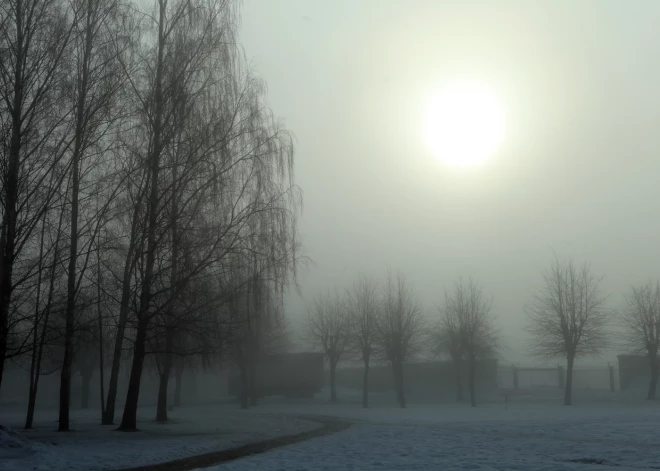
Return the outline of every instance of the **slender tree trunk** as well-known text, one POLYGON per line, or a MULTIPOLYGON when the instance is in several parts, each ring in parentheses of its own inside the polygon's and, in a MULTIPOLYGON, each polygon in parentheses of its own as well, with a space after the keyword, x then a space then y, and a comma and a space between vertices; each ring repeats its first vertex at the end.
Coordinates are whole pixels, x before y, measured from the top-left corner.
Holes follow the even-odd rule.
POLYGON ((25 424, 24 429, 31 429, 33 425, 35 407, 36 405, 36 401, 38 381, 39 376, 35 376, 31 381, 28 400, 28 405, 25 424))
POLYGON ((160 2, 159 7, 158 54, 153 98, 155 106, 153 121, 152 148, 149 158, 150 186, 149 190, 146 258, 138 311, 138 328, 135 341, 134 355, 125 406, 120 429, 125 430, 137 430, 137 412, 140 384, 144 360, 147 331, 150 320, 151 287, 153 280, 156 246, 156 232, 158 217, 160 159, 163 145, 161 137, 163 114, 163 92, 162 88, 165 39, 164 24, 166 17, 166 2, 160 2))
POLYGON ((476 407, 476 389, 475 385, 476 367, 476 359, 474 355, 470 355, 469 360, 469 379, 468 377, 469 385, 470 401, 472 407, 476 407))
POLYGON ((81 408, 85 410, 89 409, 89 404, 90 388, 91 382, 93 375, 93 369, 89 365, 85 365, 81 370, 81 378, 82 382, 81 395, 81 408))
POLYGON ((122 285, 122 294, 120 306, 120 310, 116 332, 113 353, 106 405, 103 413, 102 424, 106 425, 110 425, 114 424, 116 400, 123 343, 128 316, 131 291, 131 275, 136 259, 134 255, 139 217, 139 202, 134 211, 131 227, 131 232, 128 250, 124 266, 122 285))
POLYGON ((406 402, 404 384, 404 371, 403 364, 400 360, 397 363, 397 371, 398 369, 397 375, 399 403, 401 408, 406 408, 406 402))
POLYGON ((331 403, 336 403, 337 401, 336 384, 336 362, 332 361, 330 363, 330 386, 331 392, 330 390, 331 395, 330 400, 331 403))
POLYGON ((103 414, 105 410, 104 373, 104 335, 102 311, 101 294, 102 277, 100 261, 100 230, 97 241, 97 311, 99 335, 99 382, 100 390, 101 418, 103 422, 103 414))
POLYGON ((174 404, 173 402, 174 407, 181 407, 181 398, 182 376, 184 369, 184 362, 180 357, 175 364, 175 381, 174 404))
POLYGON ((247 369, 247 365, 243 364, 240 367, 240 378, 241 382, 240 395, 240 405, 241 409, 249 409, 249 386, 247 369))
POLYGON ((13 80, 14 93, 12 99, 11 122, 11 134, 9 150, 3 183, 4 197, 4 210, 0 235, 0 389, 2 384, 5 360, 7 355, 9 328, 9 307, 11 302, 12 288, 12 278, 15 253, 17 212, 19 170, 21 146, 24 82, 23 66, 27 52, 25 48, 24 14, 22 2, 17 2, 15 6, 16 40, 13 48, 15 69, 13 80))
POLYGON ((50 270, 50 276, 48 292, 41 335, 35 368, 34 383, 30 391, 25 427, 27 429, 32 428, 40 375, 41 369, 41 365, 48 327, 51 308, 54 295, 56 276, 56 271, 59 260, 59 247, 62 231, 62 227, 64 216, 64 211, 60 211, 56 240, 55 241, 52 263, 50 270))
POLYGON ((167 422, 168 418, 167 405, 169 380, 172 367, 172 346, 174 333, 169 327, 166 334, 165 354, 162 369, 159 373, 159 385, 157 403, 157 411, 156 422, 167 422))
POLYGON ((164 423, 168 421, 167 401, 169 380, 170 372, 170 368, 166 367, 163 372, 159 374, 159 384, 157 404, 157 410, 156 421, 160 423, 164 423))
POLYGON ((41 288, 42 280, 44 243, 45 235, 45 227, 47 212, 45 211, 43 217, 40 238, 40 243, 38 264, 37 289, 35 304, 35 316, 33 326, 32 348, 30 366, 30 379, 28 395, 28 407, 25 425, 26 430, 32 427, 36 397, 33 393, 35 386, 35 377, 40 373, 36 371, 40 317, 41 288))
POLYGON ((76 292, 78 244, 79 190, 80 186, 80 164, 82 155, 86 116, 85 115, 89 77, 89 67, 94 37, 93 18, 93 7, 88 4, 85 13, 85 41, 81 74, 81 81, 78 88, 79 93, 77 100, 75 138, 71 164, 72 172, 71 205, 70 244, 67 285, 67 299, 65 317, 65 330, 64 357, 61 372, 59 418, 59 424, 58 431, 69 431, 70 392, 71 386, 71 365, 73 358, 73 346, 76 292))
POLYGON ((456 402, 463 402, 464 397, 463 396, 463 381, 462 366, 463 368, 462 362, 460 358, 455 358, 453 362, 454 366, 455 373, 456 389, 456 402))
POLYGON ((146 340, 148 323, 143 319, 139 319, 137 328, 132 362, 127 393, 125 406, 119 430, 128 431, 137 431, 137 412, 139 397, 139 393, 141 378, 146 350, 146 340))
POLYGON ((362 387, 362 404, 363 408, 368 408, 368 385, 369 363, 369 357, 367 356, 364 360, 363 384, 362 387))
POLYGON ((574 355, 570 353, 567 358, 566 380, 565 384, 564 405, 568 406, 572 404, 572 395, 573 377, 574 355))
POLYGON ((249 386, 249 394, 250 406, 254 407, 258 405, 258 399, 259 393, 258 389, 257 366, 257 360, 253 354, 249 366, 249 372, 248 376, 249 386))
POLYGON ((658 382, 659 368, 657 356, 657 352, 652 352, 649 354, 650 372, 651 376, 649 386, 647 397, 647 400, 655 400, 657 384, 658 382))
MULTIPOLYGON (((35 371, 34 383, 30 391, 25 428, 28 429, 32 428, 39 381, 41 373, 41 365, 45 343, 49 322, 49 317, 51 308, 54 289, 54 273, 52 273, 51 278, 47 303, 45 309, 43 325, 37 356, 35 371)), ((58 257, 57 248, 55 251, 54 259, 55 261, 58 257)), ((54 260, 52 270, 55 271, 56 264, 54 260)))
POLYGON ((156 421, 160 423, 164 423, 168 421, 168 409, 167 411, 169 379, 171 371, 171 355, 167 354, 170 358, 165 360, 162 371, 159 374, 159 385, 157 403, 157 410, 156 421))

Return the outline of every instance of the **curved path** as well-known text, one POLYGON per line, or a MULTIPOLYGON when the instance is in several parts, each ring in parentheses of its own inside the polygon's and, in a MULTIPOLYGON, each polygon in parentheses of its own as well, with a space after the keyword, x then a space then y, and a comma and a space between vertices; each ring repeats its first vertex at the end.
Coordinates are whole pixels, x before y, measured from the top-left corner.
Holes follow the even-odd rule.
POLYGON ((187 471, 200 468, 205 468, 251 455, 262 453, 274 449, 346 430, 352 424, 347 421, 334 418, 323 417, 305 416, 304 419, 321 423, 322 427, 292 435, 278 437, 229 449, 204 454, 162 463, 132 468, 125 468, 120 471, 187 471))

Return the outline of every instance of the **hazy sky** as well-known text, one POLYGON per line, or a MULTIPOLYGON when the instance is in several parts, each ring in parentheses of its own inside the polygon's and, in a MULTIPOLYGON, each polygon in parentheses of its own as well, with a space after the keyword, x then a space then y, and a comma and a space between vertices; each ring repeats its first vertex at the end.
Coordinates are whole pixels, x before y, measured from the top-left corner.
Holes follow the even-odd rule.
MULTIPOLYGON (((404 272, 431 315, 442 302, 444 288, 459 276, 474 276, 493 297, 493 309, 510 350, 503 354, 508 361, 525 359, 524 306, 556 251, 559 256, 591 261, 593 272, 604 275, 603 286, 612 308, 621 307, 621 294, 633 284, 660 277, 660 37, 658 1, 553 0, 545 1, 243 0, 242 41, 255 70, 268 82, 270 105, 297 137, 297 181, 304 193, 304 211, 299 224, 306 253, 316 264, 300 273, 300 283, 305 299, 331 288, 349 286, 361 270, 382 278, 388 265, 404 272), (433 93, 447 82, 466 79, 484 82, 497 91, 508 115, 507 136, 499 152, 483 166, 460 172, 442 165, 429 151, 422 140, 423 109, 433 93)), ((304 302, 292 295, 287 302, 292 319, 304 315, 304 302)))

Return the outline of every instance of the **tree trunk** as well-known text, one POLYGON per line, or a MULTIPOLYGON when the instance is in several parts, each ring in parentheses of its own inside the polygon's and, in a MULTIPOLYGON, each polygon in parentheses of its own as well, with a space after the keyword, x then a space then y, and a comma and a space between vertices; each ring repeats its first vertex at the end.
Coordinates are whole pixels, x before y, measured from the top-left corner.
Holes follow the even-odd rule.
POLYGON ((75 138, 71 165, 72 173, 70 235, 70 249, 67 282, 67 299, 65 315, 65 331, 64 356, 60 380, 59 426, 58 431, 69 431, 70 392, 71 386, 71 363, 73 359, 73 346, 77 271, 78 243, 79 190, 80 186, 80 163, 83 151, 83 142, 85 131, 87 93, 88 89, 90 60, 92 52, 94 35, 93 20, 94 9, 89 4, 85 14, 85 42, 83 54, 81 80, 77 89, 79 93, 77 97, 75 138))
POLYGON ((43 324, 35 368, 34 384, 30 390, 27 414, 25 428, 28 429, 32 427, 37 394, 44 348, 48 329, 50 313, 54 292, 57 262, 59 258, 59 245, 63 220, 64 211, 61 211, 58 225, 58 229, 53 256, 53 260, 50 273, 50 279, 43 324))
POLYGON ((257 373, 256 359, 252 358, 251 362, 250 362, 248 378, 249 384, 249 394, 250 406, 258 406, 257 373))
POLYGON ((30 367, 30 379, 28 395, 28 407, 24 429, 30 429, 33 423, 34 411, 36 400, 36 396, 33 392, 35 389, 36 378, 39 374, 36 368, 38 349, 38 342, 41 294, 41 289, 43 269, 43 256, 47 210, 43 215, 41 232, 38 264, 37 289, 35 304, 35 316, 33 326, 33 334, 30 367))
POLYGON ((336 384, 336 364, 335 362, 331 362, 330 367, 330 403, 336 403, 337 401, 336 384))
POLYGON ((244 364, 240 366, 241 385, 240 392, 240 405, 241 409, 249 409, 249 386, 247 370, 247 366, 244 364))
POLYGON ((362 387, 362 404, 363 408, 368 408, 368 384, 369 364, 369 360, 367 357, 364 362, 363 384, 362 387))
POLYGON ((476 407, 476 394, 475 387, 476 365, 476 359, 473 354, 469 358, 469 366, 468 364, 469 372, 469 379, 468 377, 469 384, 468 386, 469 388, 471 407, 476 407))
POLYGON ((398 389, 399 403, 401 408, 406 408, 406 403, 404 383, 404 371, 403 364, 400 360, 397 364, 398 374, 397 373, 398 383, 398 389))
POLYGON ((463 402, 464 398, 463 396, 462 367, 463 367, 462 362, 460 358, 455 358, 453 362, 454 364, 455 375, 456 389, 456 402, 463 402))
POLYGON ((573 375, 574 355, 570 354, 567 357, 567 364, 565 386, 564 405, 568 406, 572 404, 572 395, 573 375))
POLYGON ((174 400, 173 407, 181 407, 181 396, 182 376, 184 369, 184 364, 183 360, 179 358, 175 363, 175 385, 174 400))
POLYGON ((36 403, 38 376, 35 376, 34 380, 30 386, 27 411, 25 424, 24 429, 31 429, 33 425, 35 407, 36 403))
POLYGON ((82 387, 81 390, 81 408, 85 410, 89 409, 89 402, 90 388, 91 382, 93 375, 93 371, 90 367, 88 370, 85 366, 81 372, 82 387))
POLYGON ((113 353, 106 405, 103 413, 102 424, 106 425, 110 425, 114 424, 115 409, 122 350, 128 316, 131 291, 131 275, 136 259, 134 256, 135 246, 135 240, 137 233, 137 227, 139 220, 139 204, 134 211, 131 229, 130 241, 123 271, 122 290, 122 295, 114 345, 113 353))
POLYGON ((137 412, 142 371, 144 362, 148 322, 141 318, 138 323, 132 362, 126 400, 121 423, 118 430, 127 431, 137 431, 137 412))
POLYGON ((157 402, 157 411, 156 422, 167 422, 168 418, 167 409, 167 397, 170 374, 172 367, 172 354, 174 330, 170 327, 167 327, 165 351, 164 359, 162 369, 159 373, 159 386, 157 402))
MULTIPOLYGON (((101 295, 102 293, 101 286, 102 282, 100 246, 100 230, 97 239, 97 308, 99 344, 99 383, 100 393, 101 415, 102 422, 105 409, 104 373, 104 336, 101 295)), ((97 201, 97 214, 98 212, 98 199, 97 201)))
POLYGON ((159 384, 157 404, 157 412, 156 421, 161 423, 168 422, 167 402, 169 379, 170 375, 171 367, 165 365, 163 372, 159 374, 159 384))
POLYGON ((657 357, 657 353, 653 352, 649 355, 650 371, 651 375, 647 397, 647 400, 655 400, 657 384, 658 380, 659 368, 657 357))
POLYGON ((13 84, 13 93, 11 111, 11 135, 6 167, 4 171, 3 191, 4 207, 0 237, 0 389, 2 384, 5 360, 7 355, 9 328, 9 307, 11 302, 13 266, 15 255, 18 191, 20 164, 21 141, 24 97, 24 74, 23 67, 27 53, 25 45, 25 32, 22 18, 24 13, 22 5, 18 3, 15 7, 17 9, 15 18, 16 24, 16 40, 12 49, 15 67, 13 84))
POLYGON ((166 2, 159 2, 159 9, 158 54, 154 87, 154 97, 155 111, 153 119, 152 149, 150 154, 148 167, 150 184, 147 211, 148 216, 146 258, 142 283, 137 317, 139 319, 126 403, 120 427, 121 430, 137 431, 137 412, 140 384, 144 360, 147 330, 150 320, 151 287, 153 280, 156 246, 156 235, 159 195, 158 185, 160 165, 160 159, 163 145, 161 138, 163 111, 163 92, 162 88, 165 39, 166 2))

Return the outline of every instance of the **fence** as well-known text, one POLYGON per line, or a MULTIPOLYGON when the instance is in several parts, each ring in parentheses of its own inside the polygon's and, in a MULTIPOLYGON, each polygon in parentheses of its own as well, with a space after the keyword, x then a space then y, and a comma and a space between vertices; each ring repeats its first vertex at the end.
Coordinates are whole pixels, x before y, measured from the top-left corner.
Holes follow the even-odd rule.
MULTIPOLYGON (((498 368, 498 387, 506 389, 553 388, 563 389, 565 385, 566 375, 564 366, 550 367, 540 367, 511 365, 498 368)), ((602 367, 576 367, 573 371, 573 387, 584 389, 597 389, 615 391, 619 383, 619 374, 618 369, 612 365, 607 365, 602 367)))

